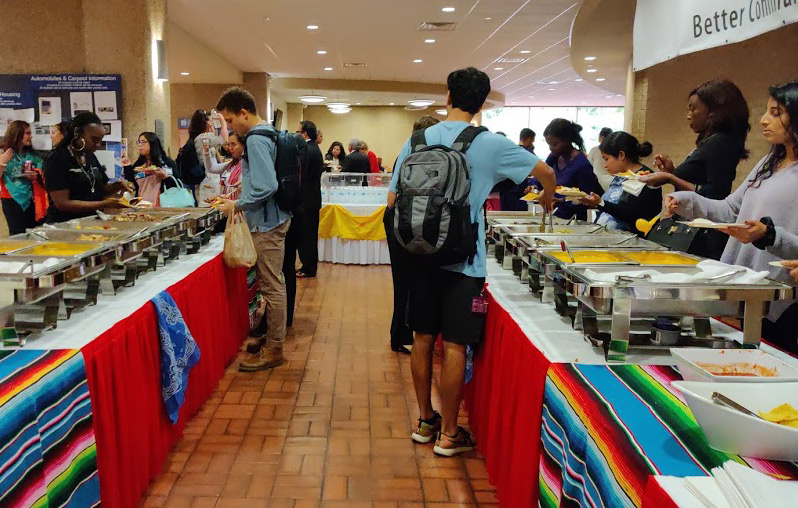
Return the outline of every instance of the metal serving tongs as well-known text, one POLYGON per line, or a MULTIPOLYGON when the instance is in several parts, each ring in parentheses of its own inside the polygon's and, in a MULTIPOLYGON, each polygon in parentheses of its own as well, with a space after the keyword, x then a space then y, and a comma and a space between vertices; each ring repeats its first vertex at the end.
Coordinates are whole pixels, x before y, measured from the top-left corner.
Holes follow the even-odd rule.
POLYGON ((717 404, 728 408, 733 409, 742 413, 759 419, 763 419, 761 416, 743 406, 729 398, 717 392, 713 392, 711 396, 712 401, 717 404))
POLYGON ((638 237, 636 236, 629 236, 629 237, 619 241, 612 243, 611 246, 618 246, 622 245, 636 241, 638 237))
POLYGON ((561 244, 562 251, 567 253, 572 263, 576 263, 576 261, 572 253, 565 240, 561 240, 560 244, 561 244))
POLYGON ((615 279, 617 284, 631 284, 637 282, 646 282, 651 281, 652 278, 650 274, 644 274, 640 275, 617 275, 615 279))
POLYGON ((747 271, 744 269, 739 269, 724 273, 711 277, 703 279, 696 279, 697 282, 708 283, 719 283, 726 282, 735 278, 740 275, 744 274, 747 271))
POLYGON ((541 223, 539 226, 539 232, 541 233, 545 233, 546 231, 546 223, 547 211, 543 206, 542 212, 543 214, 541 223))

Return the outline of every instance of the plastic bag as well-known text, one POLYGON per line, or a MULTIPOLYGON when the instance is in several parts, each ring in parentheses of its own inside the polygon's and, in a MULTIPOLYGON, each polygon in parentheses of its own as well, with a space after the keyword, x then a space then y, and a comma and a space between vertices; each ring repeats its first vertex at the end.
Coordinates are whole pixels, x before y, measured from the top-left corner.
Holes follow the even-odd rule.
POLYGON ((225 231, 225 240, 223 252, 223 259, 226 265, 232 268, 249 268, 255 265, 257 261, 257 253, 252 236, 245 218, 243 212, 238 212, 228 215, 227 225, 225 231))

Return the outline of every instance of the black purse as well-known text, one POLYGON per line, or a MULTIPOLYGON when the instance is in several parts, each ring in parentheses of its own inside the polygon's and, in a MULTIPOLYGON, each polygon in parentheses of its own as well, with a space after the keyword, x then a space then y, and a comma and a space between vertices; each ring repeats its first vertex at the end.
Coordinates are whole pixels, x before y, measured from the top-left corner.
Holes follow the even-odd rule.
POLYGON ((719 260, 728 239, 722 232, 702 228, 694 228, 682 223, 685 219, 679 216, 675 216, 659 220, 648 234, 646 239, 675 250, 699 256, 719 260))

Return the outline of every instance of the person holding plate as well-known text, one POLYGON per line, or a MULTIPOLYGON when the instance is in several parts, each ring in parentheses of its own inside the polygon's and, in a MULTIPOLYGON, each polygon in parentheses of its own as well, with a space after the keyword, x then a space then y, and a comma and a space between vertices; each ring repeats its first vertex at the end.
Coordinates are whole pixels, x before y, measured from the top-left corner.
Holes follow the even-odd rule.
MULTIPOLYGON (((792 124, 793 120, 798 121, 798 81, 770 87, 767 108, 760 121, 765 140, 772 145, 770 152, 759 161, 748 177, 736 191, 724 200, 715 200, 702 196, 696 192, 682 191, 665 196, 665 206, 669 213, 676 213, 688 219, 703 218, 716 222, 739 224, 720 230, 730 236, 720 261, 733 265, 741 265, 759 271, 768 271, 771 278, 787 282, 792 281, 787 270, 770 265, 775 261, 794 258, 798 253, 798 201, 794 198, 798 192, 798 125, 792 124)), ((794 301, 772 303, 763 325, 763 337, 792 350, 797 349, 798 327, 798 304, 794 301)))
POLYGON ((124 169, 124 178, 135 185, 138 197, 151 203, 155 206, 159 206, 159 198, 161 193, 167 186, 166 179, 173 176, 177 164, 167 156, 157 135, 152 132, 142 132, 137 141, 140 156, 132 165, 126 157, 122 162, 124 169))

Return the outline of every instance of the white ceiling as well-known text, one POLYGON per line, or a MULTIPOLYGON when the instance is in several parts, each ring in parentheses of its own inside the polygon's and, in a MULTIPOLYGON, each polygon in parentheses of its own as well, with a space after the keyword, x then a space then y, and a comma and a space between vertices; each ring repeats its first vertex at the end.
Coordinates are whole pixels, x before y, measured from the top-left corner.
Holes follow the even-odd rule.
MULTIPOLYGON (((408 0, 390 2, 382 0, 340 0, 336 2, 312 2, 285 0, 169 0, 169 19, 244 72, 267 72, 274 77, 395 81, 422 83, 443 83, 451 70, 471 65, 484 70, 491 76, 493 89, 505 95, 507 105, 530 106, 623 105, 623 98, 604 89, 593 79, 602 77, 599 71, 583 82, 571 64, 569 38, 572 23, 582 0, 408 0), (456 30, 448 32, 420 32, 417 27, 427 22, 457 22, 456 30), (499 58, 524 58, 523 63, 498 63, 499 58), (366 68, 344 68, 346 62, 365 62, 366 68), (456 7, 453 13, 441 12, 443 6, 456 7), (307 30, 307 25, 319 25, 316 31, 307 30), (427 38, 435 38, 434 44, 424 43, 427 38), (327 55, 317 55, 318 50, 327 50, 327 55), (422 59, 423 63, 413 63, 413 59, 422 59)), ((403 97, 381 93, 373 96, 386 105, 390 102, 399 103, 403 97)), ((176 73, 181 65, 190 66, 197 62, 170 62, 170 68, 176 73)), ((295 91, 277 89, 289 101, 296 101, 295 91)), ((177 81, 192 81, 190 76, 177 81)), ((361 97, 352 93, 355 101, 361 97)))

